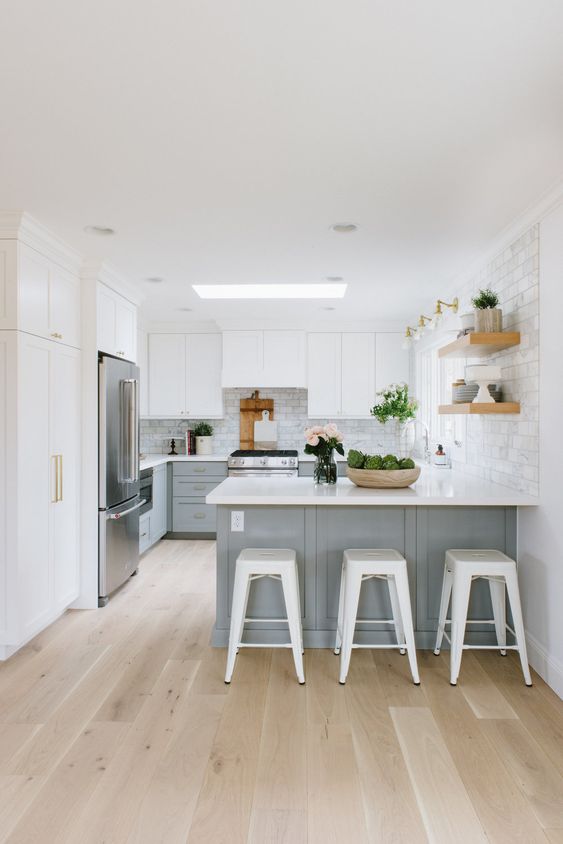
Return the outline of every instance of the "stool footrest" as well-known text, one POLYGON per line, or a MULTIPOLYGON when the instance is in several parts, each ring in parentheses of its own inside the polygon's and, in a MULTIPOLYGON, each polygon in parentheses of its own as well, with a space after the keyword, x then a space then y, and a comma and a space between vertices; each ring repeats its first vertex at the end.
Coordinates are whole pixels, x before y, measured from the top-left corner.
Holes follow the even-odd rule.
POLYGON ((243 622, 256 623, 288 623, 288 618, 271 618, 267 619, 263 618, 257 618, 245 617, 243 622))
POLYGON ((403 651, 406 650, 407 646, 405 642, 405 644, 359 644, 353 643, 352 646, 353 649, 386 649, 384 650, 393 649, 399 649, 403 651))
POLYGON ((239 642, 237 646, 239 648, 292 648, 292 643, 245 643, 239 642))
POLYGON ((519 650, 518 646, 514 645, 501 645, 503 646, 495 645, 473 645, 463 644, 462 647, 464 650, 469 649, 481 649, 500 650, 504 651, 509 650, 519 650))

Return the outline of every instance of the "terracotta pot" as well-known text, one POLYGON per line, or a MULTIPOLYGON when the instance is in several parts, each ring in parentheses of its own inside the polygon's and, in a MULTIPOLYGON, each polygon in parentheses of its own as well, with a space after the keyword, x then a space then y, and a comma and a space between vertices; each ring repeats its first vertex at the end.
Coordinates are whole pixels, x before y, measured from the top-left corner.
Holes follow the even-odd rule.
POLYGON ((475 331, 488 333, 495 332, 502 332, 502 310, 499 308, 490 308, 486 309, 474 309, 475 323, 475 331))

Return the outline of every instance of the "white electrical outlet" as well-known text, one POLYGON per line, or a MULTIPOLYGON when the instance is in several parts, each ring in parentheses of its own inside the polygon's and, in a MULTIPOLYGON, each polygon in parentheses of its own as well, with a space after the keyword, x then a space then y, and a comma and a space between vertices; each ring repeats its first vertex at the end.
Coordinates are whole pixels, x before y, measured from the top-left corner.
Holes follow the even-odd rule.
POLYGON ((231 511, 231 532, 244 532, 244 511, 231 511))

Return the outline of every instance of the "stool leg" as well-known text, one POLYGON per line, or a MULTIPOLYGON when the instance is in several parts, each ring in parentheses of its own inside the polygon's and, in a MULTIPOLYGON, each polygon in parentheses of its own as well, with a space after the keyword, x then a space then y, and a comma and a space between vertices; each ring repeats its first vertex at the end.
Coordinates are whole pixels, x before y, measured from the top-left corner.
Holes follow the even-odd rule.
POLYGON ((342 641, 342 630, 344 611, 345 592, 346 568, 343 564, 341 572, 338 610, 337 627, 334 652, 337 656, 340 652, 342 641))
POLYGON ((340 656, 340 670, 339 683, 345 684, 349 667, 353 642, 359 600, 362 581, 361 574, 348 570, 346 574, 346 581, 344 599, 344 606, 342 636, 342 644, 340 656))
POLYGON ((452 590, 453 576, 445 564, 444 571, 439 616, 436 641, 434 654, 439 655, 444 633, 448 609, 452 590))
POLYGON ((505 583, 504 581, 489 579, 489 586, 497 639, 498 644, 501 649, 500 652, 502 656, 506 656, 506 651, 504 647, 506 644, 506 606, 505 583))
MULTIPOLYGON (((297 598, 298 616, 301 620, 301 608, 300 593, 299 570, 296 562, 295 569, 295 574, 296 590, 297 598)), ((302 628, 302 623, 299 624, 300 641, 301 651, 304 655, 303 635, 302 628)))
POLYGON ((397 591, 397 586, 394 577, 390 575, 387 578, 394 625, 397 639, 397 644, 401 646, 399 650, 401 654, 405 655, 406 649, 402 646, 405 642, 405 634, 403 628, 401 617, 401 613, 397 591))
POLYGON ((287 572, 282 574, 282 584, 287 615, 291 643, 295 667, 298 680, 300 684, 304 684, 305 680, 303 668, 302 638, 300 609, 297 602, 297 593, 294 573, 287 572))
POLYGON ((456 572, 453 578, 452 595, 452 611, 450 665, 450 685, 456 685, 460 670, 465 632, 471 585, 471 576, 456 572))
POLYGON ((516 642, 518 649, 525 682, 527 686, 532 686, 532 681, 528 662, 524 628, 520 598, 516 569, 515 566, 512 571, 507 574, 506 579, 507 588, 513 620, 516 637, 516 642))
POLYGON ((231 613, 231 620, 225 681, 227 684, 231 682, 233 672, 239 643, 242 637, 250 584, 250 574, 241 571, 237 566, 235 571, 235 575, 231 613))
POLYGON ((411 605, 407 572, 405 566, 404 570, 394 577, 398 599, 399 611, 406 644, 409 662, 414 684, 419 685, 420 681, 417 664, 416 649, 412 619, 411 605))

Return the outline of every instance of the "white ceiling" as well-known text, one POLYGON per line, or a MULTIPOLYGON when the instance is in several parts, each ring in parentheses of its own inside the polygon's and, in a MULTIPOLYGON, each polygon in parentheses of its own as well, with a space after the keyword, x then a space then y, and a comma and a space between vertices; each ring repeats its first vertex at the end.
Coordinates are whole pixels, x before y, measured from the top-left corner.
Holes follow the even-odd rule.
MULTIPOLYGON (((248 311, 249 303, 201 302, 191 290, 191 283, 322 281, 326 276, 343 276, 350 286, 345 300, 329 315, 319 302, 297 304, 301 316, 402 319, 419 313, 491 238, 563 175, 563 3, 559 0, 345 0, 197 0, 20 0, 2 4, 0 67, 0 206, 27 211, 89 257, 106 258, 147 292, 146 311, 154 319, 235 318, 248 311), (116 228, 114 238, 96 238, 82 232, 89 223, 116 228), (338 235, 328 229, 337 221, 354 221, 362 227, 356 234, 338 235), (165 276, 166 284, 151 287, 142 280, 148 276, 165 276), (194 307, 193 314, 178 313, 178 306, 194 307)), ((252 316, 285 317, 295 305, 252 302, 252 316)))

